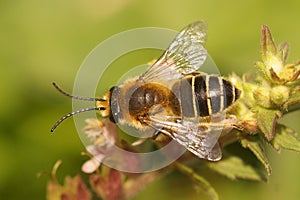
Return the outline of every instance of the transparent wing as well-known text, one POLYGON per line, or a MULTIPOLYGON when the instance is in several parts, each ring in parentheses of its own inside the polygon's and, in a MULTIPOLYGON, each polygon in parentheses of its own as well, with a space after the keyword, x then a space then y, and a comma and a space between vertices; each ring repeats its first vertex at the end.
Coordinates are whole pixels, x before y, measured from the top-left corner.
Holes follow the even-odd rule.
POLYGON ((176 79, 181 77, 186 74, 196 71, 205 61, 207 56, 207 52, 203 45, 206 43, 207 35, 207 29, 206 25, 204 21, 198 21, 191 24, 186 27, 177 35, 168 48, 160 58, 142 75, 139 78, 140 81, 148 82, 159 79, 166 80, 176 79))
MULTIPOLYGON (((218 128, 214 128, 202 127, 197 124, 186 122, 188 123, 179 122, 175 122, 165 121, 158 118, 159 117, 151 116, 150 119, 149 126, 167 135, 176 141, 183 146, 188 150, 200 158, 206 159, 212 161, 216 161, 221 159, 222 153, 218 143, 218 139, 220 135, 220 131, 218 128)), ((170 121, 170 116, 169 119, 170 121)))

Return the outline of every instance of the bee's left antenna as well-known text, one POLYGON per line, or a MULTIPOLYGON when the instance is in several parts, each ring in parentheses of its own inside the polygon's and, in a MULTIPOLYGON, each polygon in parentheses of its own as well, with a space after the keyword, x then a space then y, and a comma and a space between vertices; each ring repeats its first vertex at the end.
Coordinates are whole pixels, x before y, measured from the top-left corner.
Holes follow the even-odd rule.
POLYGON ((105 101, 104 99, 98 98, 83 97, 77 96, 71 94, 66 92, 62 89, 54 82, 51 84, 62 94, 73 99, 81 100, 90 101, 105 101))

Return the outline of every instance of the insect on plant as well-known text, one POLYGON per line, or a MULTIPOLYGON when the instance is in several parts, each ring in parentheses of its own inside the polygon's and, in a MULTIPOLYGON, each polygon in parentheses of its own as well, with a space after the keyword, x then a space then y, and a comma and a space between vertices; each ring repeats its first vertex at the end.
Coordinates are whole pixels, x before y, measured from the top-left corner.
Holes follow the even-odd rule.
MULTIPOLYGON (((192 178, 208 195, 213 200, 219 199, 216 192, 206 179, 199 174, 200 170, 198 163, 188 162, 193 159, 202 158, 201 166, 209 169, 233 180, 242 179, 261 181, 266 181, 272 172, 271 165, 265 150, 270 146, 277 151, 284 149, 300 152, 300 140, 295 131, 277 120, 285 115, 300 109, 300 61, 293 63, 287 63, 289 45, 285 42, 276 46, 268 26, 263 25, 260 47, 261 53, 261 59, 255 63, 256 70, 246 73, 241 77, 233 73, 226 78, 202 72, 200 67, 205 65, 208 55, 207 51, 204 47, 207 37, 207 31, 206 24, 202 21, 197 21, 189 25, 180 31, 160 58, 156 61, 142 74, 135 78, 126 80, 122 84, 113 87, 101 98, 94 98, 75 96, 64 91, 53 82, 54 87, 61 93, 73 99, 96 102, 94 107, 86 108, 69 113, 58 120, 51 130, 52 133, 62 121, 78 113, 90 111, 97 111, 102 119, 87 119, 84 131, 93 144, 85 147, 91 157, 82 166, 82 172, 91 173, 89 180, 92 191, 104 199, 130 199, 151 182, 171 170, 176 169, 192 178), (170 165, 148 173, 139 173, 145 164, 147 160, 132 156, 127 152, 135 152, 133 146, 141 144, 145 137, 129 145, 118 139, 116 126, 132 126, 142 134, 148 135, 150 129, 158 147, 161 136, 168 138, 164 144, 172 139, 196 156, 187 153, 170 165), (127 170, 125 173, 108 165, 100 165, 104 159, 113 160, 115 146, 128 150, 124 155, 118 154, 122 168, 127 170), (237 152, 223 151, 223 160, 221 150, 234 143, 241 145, 237 152), (251 152, 256 159, 251 158, 249 154, 245 154, 244 149, 251 152), (265 172, 260 169, 263 165, 265 172)), ((48 194, 53 195, 62 194, 66 191, 54 180, 48 186, 48 194), (59 185, 57 192, 53 190, 53 185, 59 185)), ((81 185, 81 179, 76 176, 73 180, 81 185)), ((87 200, 92 196, 85 188, 87 200)), ((54 166, 54 176, 58 166, 54 166)), ((149 159, 152 168, 153 160, 149 159)))
POLYGON ((138 129, 142 132, 150 128, 156 131, 155 135, 160 134, 164 134, 170 137, 176 141, 198 157, 213 161, 220 160, 222 154, 217 140, 223 130, 232 129, 236 120, 234 115, 226 115, 227 110, 239 99, 241 93, 231 81, 216 75, 211 75, 198 71, 205 61, 208 55, 207 51, 204 47, 207 39, 207 31, 206 24, 202 21, 197 21, 182 29, 163 54, 146 72, 135 78, 127 81, 120 85, 112 87, 103 98, 91 98, 75 96, 67 93, 61 89, 54 83, 53 84, 57 90, 66 96, 76 99, 96 102, 96 106, 91 108, 87 108, 72 112, 59 119, 50 131, 53 132, 59 124, 69 117, 82 112, 97 110, 102 118, 110 118, 110 121, 121 125, 128 124, 138 129))

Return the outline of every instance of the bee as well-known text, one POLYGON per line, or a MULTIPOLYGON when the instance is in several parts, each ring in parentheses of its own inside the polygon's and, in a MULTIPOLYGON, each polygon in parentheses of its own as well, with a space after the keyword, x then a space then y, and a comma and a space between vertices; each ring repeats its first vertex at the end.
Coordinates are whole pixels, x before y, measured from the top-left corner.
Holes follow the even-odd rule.
POLYGON ((224 127, 232 127, 232 117, 226 117, 226 111, 240 98, 240 90, 235 87, 230 81, 216 75, 209 75, 203 72, 197 71, 204 63, 208 55, 207 51, 204 47, 207 39, 207 28, 205 22, 201 21, 197 21, 189 25, 179 32, 179 33, 159 59, 146 70, 146 72, 135 78, 126 81, 121 85, 112 87, 103 98, 92 98, 75 96, 65 92, 54 83, 57 90, 69 97, 80 100, 96 101, 96 106, 91 108, 87 108, 70 113, 58 120, 51 130, 52 133, 58 125, 67 118, 79 113, 88 111, 97 110, 101 116, 117 124, 128 124, 138 129, 142 132, 150 127, 158 133, 165 134, 176 141, 188 150, 200 158, 215 161, 219 160, 222 155, 221 150, 217 141, 224 127))

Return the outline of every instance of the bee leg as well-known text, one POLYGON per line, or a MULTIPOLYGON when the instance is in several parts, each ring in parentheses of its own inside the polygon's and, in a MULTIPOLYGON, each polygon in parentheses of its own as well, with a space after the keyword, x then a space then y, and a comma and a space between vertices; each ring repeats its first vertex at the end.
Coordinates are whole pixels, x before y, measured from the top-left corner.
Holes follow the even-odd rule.
POLYGON ((161 132, 157 130, 154 134, 152 138, 154 139, 159 136, 159 135, 161 132))
MULTIPOLYGON (((142 144, 149 139, 149 138, 141 138, 137 140, 132 143, 131 146, 137 146, 142 144)), ((152 138, 151 136, 150 139, 161 141, 159 140, 162 140, 157 138, 161 137, 161 133, 162 134, 159 130, 156 130, 153 134, 152 138)))

